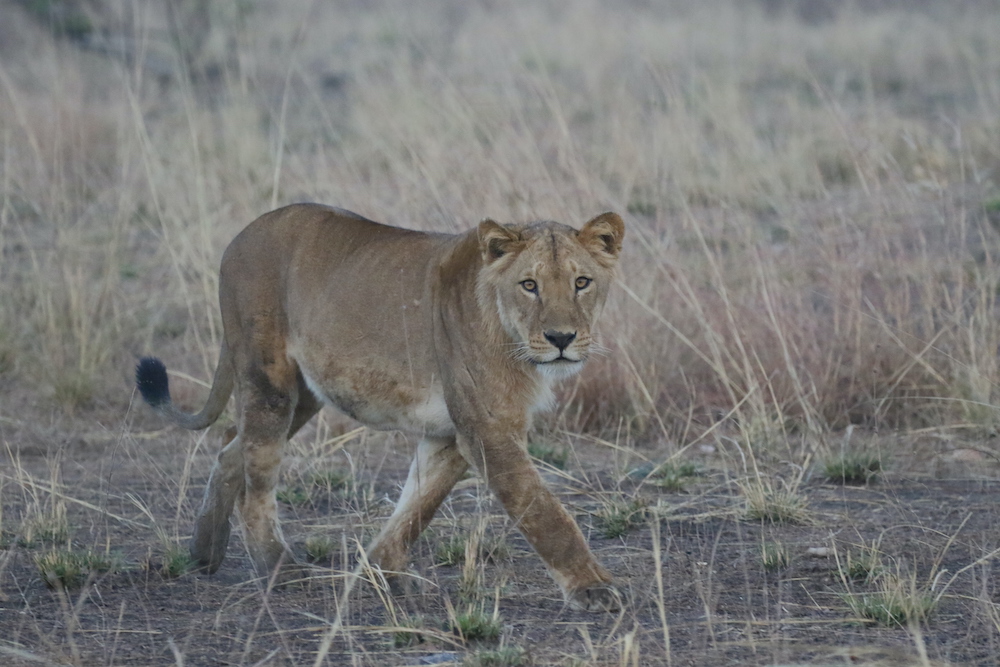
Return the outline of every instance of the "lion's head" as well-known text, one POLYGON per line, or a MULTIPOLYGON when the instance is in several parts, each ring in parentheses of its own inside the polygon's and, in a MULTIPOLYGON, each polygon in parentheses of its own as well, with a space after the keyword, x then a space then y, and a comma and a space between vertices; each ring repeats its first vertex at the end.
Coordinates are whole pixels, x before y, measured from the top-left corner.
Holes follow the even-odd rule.
POLYGON ((595 348, 592 328, 600 315, 613 277, 624 235, 624 223, 617 214, 608 212, 595 217, 578 230, 556 222, 539 222, 521 225, 501 225, 491 220, 483 220, 478 230, 484 265, 477 284, 477 295, 482 309, 496 309, 502 327, 511 340, 511 355, 534 365, 547 376, 557 378, 566 377, 578 371, 595 348))

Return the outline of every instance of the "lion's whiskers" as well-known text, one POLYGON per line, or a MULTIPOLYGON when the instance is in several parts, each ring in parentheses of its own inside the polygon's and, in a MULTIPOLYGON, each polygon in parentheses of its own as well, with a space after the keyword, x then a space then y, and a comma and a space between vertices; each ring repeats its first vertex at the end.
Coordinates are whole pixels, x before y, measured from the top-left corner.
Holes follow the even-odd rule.
POLYGON ((532 357, 531 351, 532 352, 530 345, 523 343, 515 343, 516 347, 508 352, 512 359, 519 361, 530 361, 532 357))
POLYGON ((587 350, 588 356, 595 356, 606 357, 610 356, 611 352, 610 348, 607 347, 596 342, 590 344, 587 350))

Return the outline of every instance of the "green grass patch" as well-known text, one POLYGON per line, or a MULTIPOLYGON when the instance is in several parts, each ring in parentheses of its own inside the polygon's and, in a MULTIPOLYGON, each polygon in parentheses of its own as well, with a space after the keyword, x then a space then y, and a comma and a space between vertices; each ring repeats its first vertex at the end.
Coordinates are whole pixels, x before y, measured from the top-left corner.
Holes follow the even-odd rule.
POLYGON ((896 580, 882 586, 880 590, 869 592, 843 594, 842 598, 856 616, 874 621, 880 625, 905 627, 910 621, 922 622, 927 619, 937 606, 937 599, 928 592, 909 587, 901 580, 896 580))
MULTIPOLYGON (((435 548, 435 564, 449 566, 456 566, 464 564, 466 557, 466 546, 469 538, 468 534, 455 533, 441 540, 435 548)), ((504 537, 497 536, 484 538, 478 545, 477 556, 483 562, 499 562, 510 558, 510 549, 504 537)))
POLYGON ((90 551, 85 551, 82 556, 82 560, 86 569, 91 572, 100 573, 118 572, 125 569, 124 559, 121 553, 116 552, 106 553, 90 551))
POLYGON ((879 553, 874 549, 863 549, 855 552, 848 552, 841 568, 842 573, 846 578, 856 582, 869 582, 874 580, 884 571, 879 553))
POLYGON ((465 544, 467 539, 464 535, 452 534, 438 543, 435 549, 435 562, 440 565, 451 566, 455 566, 464 562, 465 554, 465 544))
POLYGON ((470 607, 466 611, 456 614, 453 621, 452 631, 459 635, 465 641, 476 641, 485 642, 496 641, 501 634, 502 626, 498 618, 478 608, 470 607))
POLYGON ((779 524, 807 523, 809 518, 808 504, 806 498, 800 494, 795 489, 784 487, 776 487, 766 480, 756 478, 740 484, 745 498, 745 515, 747 519, 779 524))
POLYGON ((323 534, 312 534, 306 538, 304 546, 308 560, 313 563, 324 562, 329 562, 336 547, 336 543, 334 539, 327 535, 323 534))
POLYGON ((194 568, 195 564, 190 554, 188 549, 180 545, 171 544, 166 547, 159 570, 162 577, 169 578, 178 578, 194 568))
POLYGON ((762 544, 761 553, 761 560, 764 570, 771 572, 775 572, 787 568, 790 563, 790 555, 788 549, 780 543, 774 542, 766 542, 762 544))
POLYGON ((82 561, 78 554, 65 550, 54 550, 35 556, 35 564, 47 586, 54 589, 75 588, 81 585, 85 577, 85 572, 82 561))
POLYGON ((32 515, 22 523, 20 534, 17 540, 18 545, 27 548, 33 547, 42 544, 53 544, 66 542, 69 537, 69 525, 64 509, 58 509, 48 512, 32 515))
POLYGON ((422 643, 426 640, 420 630, 425 627, 424 618, 418 614, 417 616, 405 618, 400 620, 398 627, 393 633, 393 647, 397 649, 405 648, 417 645, 422 643))
POLYGON ((561 470, 565 468, 568 461, 569 451, 565 446, 556 446, 538 442, 529 442, 527 450, 530 456, 551 466, 561 470))
POLYGON ((467 657, 463 662, 463 667, 520 667, 529 664, 527 655, 523 648, 515 646, 509 646, 501 648, 481 650, 467 657))
POLYGON ((850 452, 836 455, 823 463, 824 476, 830 483, 849 485, 862 485, 876 480, 882 471, 881 457, 873 453, 867 452, 850 452))
POLYGON ((684 491, 691 479, 700 476, 701 472, 696 464, 692 462, 679 462, 667 461, 655 469, 649 476, 649 482, 667 491, 676 492, 684 491))
POLYGON ((37 555, 34 560, 35 564, 47 586, 54 589, 70 589, 79 587, 89 575, 118 571, 123 568, 123 560, 119 554, 104 554, 91 551, 75 551, 68 549, 58 549, 37 555))
POLYGON ((301 506, 309 503, 311 499, 311 495, 309 489, 301 486, 288 486, 276 490, 276 497, 279 502, 294 506, 301 506))
POLYGON ((628 499, 619 497, 604 501, 603 507, 595 514, 597 525, 603 537, 610 539, 620 537, 639 524, 645 519, 647 506, 644 501, 637 499, 628 499))
POLYGON ((331 493, 335 492, 350 493, 354 487, 354 481, 353 477, 349 471, 334 469, 313 472, 308 478, 309 483, 314 486, 331 493))

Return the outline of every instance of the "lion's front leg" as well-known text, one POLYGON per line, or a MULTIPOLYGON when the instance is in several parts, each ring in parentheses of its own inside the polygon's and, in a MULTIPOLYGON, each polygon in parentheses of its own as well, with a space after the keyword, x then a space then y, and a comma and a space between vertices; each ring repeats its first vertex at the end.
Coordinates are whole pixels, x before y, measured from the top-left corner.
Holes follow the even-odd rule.
POLYGON ((557 498, 545 485, 516 434, 489 433, 459 440, 459 446, 465 448, 466 454, 474 463, 519 529, 543 560, 562 591, 567 602, 575 608, 593 611, 614 611, 621 607, 620 595, 611 584, 611 576, 596 560, 576 523, 557 498))
POLYGON ((388 574, 394 574, 404 571, 407 565, 409 547, 419 536, 430 522, 439 507, 454 485, 468 469, 468 463, 458 451, 454 438, 433 439, 427 438, 418 443, 408 476, 395 509, 380 533, 369 546, 367 551, 371 560, 376 563, 388 574))

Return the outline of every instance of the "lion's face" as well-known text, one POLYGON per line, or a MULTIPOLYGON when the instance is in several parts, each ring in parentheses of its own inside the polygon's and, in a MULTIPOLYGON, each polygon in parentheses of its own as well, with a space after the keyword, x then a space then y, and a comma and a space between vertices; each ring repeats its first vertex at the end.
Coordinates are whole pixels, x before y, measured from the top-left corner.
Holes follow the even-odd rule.
POLYGON ((485 266, 480 276, 477 291, 482 308, 496 308, 503 328, 511 340, 511 356, 533 364, 548 377, 564 377, 579 371, 586 360, 596 349, 592 329, 602 310, 621 248, 624 226, 620 217, 613 213, 606 213, 591 220, 579 231, 560 223, 544 222, 521 226, 502 226, 488 219, 479 225, 479 236, 485 266))

